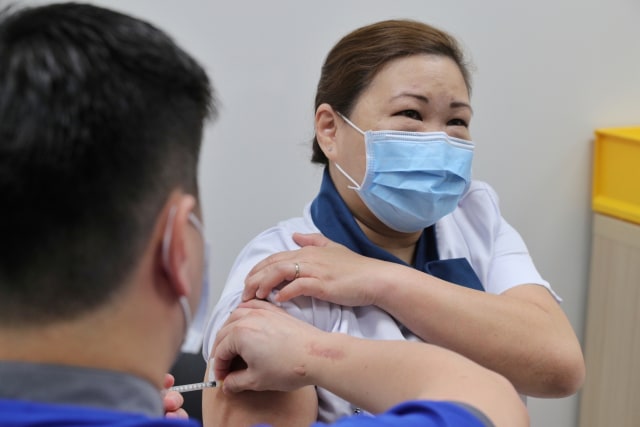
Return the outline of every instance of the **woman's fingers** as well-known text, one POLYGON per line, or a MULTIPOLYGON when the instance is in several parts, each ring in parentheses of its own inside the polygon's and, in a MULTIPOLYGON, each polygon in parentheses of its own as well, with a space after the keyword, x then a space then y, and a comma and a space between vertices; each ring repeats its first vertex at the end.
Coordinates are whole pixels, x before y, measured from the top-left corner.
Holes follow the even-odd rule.
POLYGON ((321 281, 313 277, 306 278, 301 278, 281 288, 274 297, 275 302, 285 302, 290 300, 299 296, 304 296, 311 297, 323 300, 327 300, 327 289, 323 285, 321 281))
POLYGON ((265 299, 271 291, 279 286, 283 286, 301 277, 304 273, 303 265, 300 261, 296 261, 292 252, 275 254, 272 259, 262 265, 259 263, 246 278, 242 298, 243 302, 254 298, 265 299))
POLYGON ((299 296, 308 296, 338 304, 354 306, 370 304, 373 299, 369 285, 376 279, 372 269, 373 262, 378 262, 357 254, 344 246, 333 242, 321 234, 302 234, 294 233, 293 240, 302 247, 298 250, 282 252, 268 257, 256 265, 246 279, 242 297, 243 302, 254 298, 266 299, 275 289, 279 289, 273 301, 284 302, 299 296))
POLYGON ((284 314, 288 314, 284 310, 278 307, 271 303, 261 300, 253 299, 246 302, 241 303, 237 308, 254 309, 261 309, 265 310, 279 313, 284 314))
POLYGON ((308 260, 309 254, 303 248, 312 246, 319 247, 325 247, 333 243, 332 241, 321 234, 317 233, 308 234, 294 233, 291 238, 303 249, 289 251, 285 251, 274 254, 267 257, 255 265, 248 274, 245 281, 245 287, 242 296, 242 301, 247 301, 254 298, 265 299, 273 289, 279 286, 285 286, 299 278, 304 277, 303 268, 303 264, 310 264, 314 258, 308 260))

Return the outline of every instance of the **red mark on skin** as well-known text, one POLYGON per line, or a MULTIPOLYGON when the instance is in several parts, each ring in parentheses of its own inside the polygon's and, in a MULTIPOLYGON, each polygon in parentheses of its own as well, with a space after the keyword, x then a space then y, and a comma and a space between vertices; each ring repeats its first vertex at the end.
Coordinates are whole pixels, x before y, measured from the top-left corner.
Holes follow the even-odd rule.
POLYGON ((311 355, 333 360, 339 360, 344 358, 344 353, 342 350, 331 348, 325 348, 314 343, 308 344, 308 353, 311 355))

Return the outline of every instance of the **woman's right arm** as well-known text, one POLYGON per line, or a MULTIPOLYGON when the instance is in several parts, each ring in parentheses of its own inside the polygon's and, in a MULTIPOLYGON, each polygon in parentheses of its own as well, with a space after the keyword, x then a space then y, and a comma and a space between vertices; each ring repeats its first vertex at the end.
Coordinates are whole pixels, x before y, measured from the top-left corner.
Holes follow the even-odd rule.
MULTIPOLYGON (((306 387, 301 389, 289 392, 271 391, 248 391, 240 393, 226 394, 216 388, 204 390, 202 405, 203 423, 205 427, 229 427, 252 426, 262 423, 266 423, 275 426, 307 426, 316 420, 318 415, 316 391, 314 387, 306 387)), ((229 299, 224 299, 220 301, 230 303, 224 308, 225 313, 218 313, 214 320, 222 323, 212 328, 213 336, 207 338, 205 345, 207 349, 214 348, 215 332, 221 328, 228 317, 229 313, 235 311, 237 303, 232 305, 229 299)), ((205 382, 213 378, 213 366, 210 362, 205 377, 205 382)), ((285 352, 287 348, 282 348, 278 351, 285 352)), ((213 357, 212 350, 208 358, 213 357)))
POLYGON ((230 396, 242 390, 274 390, 289 391, 310 385, 323 387, 373 413, 379 413, 401 402, 414 399, 459 402, 472 406, 488 416, 497 427, 516 427, 529 425, 526 409, 512 385, 503 377, 455 353, 433 345, 410 342, 364 340, 341 334, 324 332, 294 318, 265 302, 251 301, 240 306, 217 336, 214 349, 216 378, 224 379, 223 394, 230 396), (231 371, 231 364, 240 356, 246 363, 246 369, 231 371))
MULTIPOLYGON (((261 423, 268 423, 274 426, 305 426, 316 420, 318 400, 314 386, 290 392, 267 391, 263 392, 250 391, 234 394, 226 394, 217 389, 206 389, 203 393, 203 419, 205 427, 219 427, 251 426, 261 423)), ((241 301, 240 296, 244 287, 244 279, 248 271, 260 260, 273 253, 298 247, 291 239, 290 234, 277 227, 265 231, 248 244, 238 256, 231 270, 221 297, 212 312, 207 329, 204 345, 207 360, 214 355, 208 353, 212 348, 217 333, 241 301)), ((207 371, 205 379, 210 377, 207 371)))
POLYGON ((276 391, 245 391, 237 393, 224 393, 221 389, 211 388, 203 390, 203 427, 215 427, 254 426, 260 424, 267 424, 274 427, 307 426, 316 421, 317 413, 317 399, 315 388, 311 386, 288 392, 276 391))

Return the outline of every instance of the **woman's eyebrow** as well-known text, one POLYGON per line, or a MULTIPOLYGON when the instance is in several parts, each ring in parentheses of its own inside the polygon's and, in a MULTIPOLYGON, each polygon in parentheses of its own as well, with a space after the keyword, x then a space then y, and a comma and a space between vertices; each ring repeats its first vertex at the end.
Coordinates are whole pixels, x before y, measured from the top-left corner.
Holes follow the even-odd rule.
MULTIPOLYGON (((391 96, 391 100, 404 97, 410 97, 427 104, 430 102, 428 97, 418 94, 410 92, 402 92, 392 97, 391 96)), ((451 109, 465 108, 469 110, 473 115, 473 109, 469 103, 462 101, 452 101, 449 105, 451 109)))
POLYGON ((473 115, 473 109, 469 103, 460 101, 454 101, 450 103, 450 108, 454 109, 461 108, 468 108, 473 115))
POLYGON ((410 97, 427 104, 429 103, 429 99, 426 96, 410 92, 402 92, 398 94, 392 97, 391 96, 391 100, 404 97, 410 97))

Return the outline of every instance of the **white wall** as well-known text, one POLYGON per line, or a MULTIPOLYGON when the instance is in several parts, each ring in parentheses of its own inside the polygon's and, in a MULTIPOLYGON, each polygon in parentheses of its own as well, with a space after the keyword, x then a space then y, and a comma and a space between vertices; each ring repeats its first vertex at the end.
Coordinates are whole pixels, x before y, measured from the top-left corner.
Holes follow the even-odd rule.
MULTIPOLYGON (((505 218, 521 232, 541 273, 565 299, 563 305, 580 338, 583 334, 590 240, 590 177, 593 130, 600 127, 640 125, 640 3, 636 0, 540 0, 533 2, 490 0, 437 1, 433 0, 376 0, 307 2, 292 0, 251 1, 159 0, 106 0, 98 2, 143 17, 165 29, 205 65, 215 84, 222 108, 219 119, 207 132, 200 172, 207 233, 213 245, 212 279, 218 293, 236 254, 249 239, 278 220, 298 215, 317 190, 321 171, 309 163, 314 93, 323 57, 340 37, 359 26, 382 19, 401 17, 418 19, 446 29, 461 39, 476 67, 472 103, 476 113, 471 128, 477 146, 474 176, 492 183, 500 195, 505 218)), ((533 427, 576 427, 578 397, 554 400, 529 399, 533 427)))

